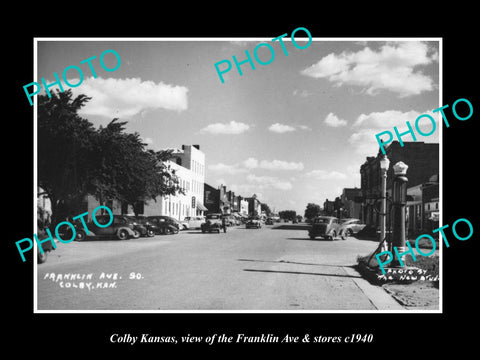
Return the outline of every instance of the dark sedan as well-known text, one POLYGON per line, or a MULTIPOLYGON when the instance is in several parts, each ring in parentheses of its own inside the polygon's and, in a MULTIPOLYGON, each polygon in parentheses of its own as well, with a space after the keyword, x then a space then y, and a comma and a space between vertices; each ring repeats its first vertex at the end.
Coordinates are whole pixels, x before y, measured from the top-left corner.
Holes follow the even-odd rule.
POLYGON ((321 237, 327 239, 334 240, 339 233, 340 226, 338 218, 329 216, 320 216, 315 218, 313 223, 309 231, 309 235, 310 239, 314 239, 317 237, 321 237))
POLYGON ((155 232, 157 234, 167 235, 174 234, 178 234, 179 230, 181 226, 179 222, 175 219, 169 216, 159 215, 155 216, 147 216, 147 220, 156 227, 155 232))
POLYGON ((77 222, 75 223, 76 233, 75 241, 84 241, 87 237, 95 239, 96 238, 116 238, 120 240, 124 240, 137 237, 138 233, 134 232, 135 222, 122 215, 113 215, 113 221, 109 215, 102 215, 95 218, 98 224, 103 225, 107 225, 111 221, 110 225, 103 227, 99 226, 93 221, 88 222, 87 224, 88 234, 81 223, 77 222))

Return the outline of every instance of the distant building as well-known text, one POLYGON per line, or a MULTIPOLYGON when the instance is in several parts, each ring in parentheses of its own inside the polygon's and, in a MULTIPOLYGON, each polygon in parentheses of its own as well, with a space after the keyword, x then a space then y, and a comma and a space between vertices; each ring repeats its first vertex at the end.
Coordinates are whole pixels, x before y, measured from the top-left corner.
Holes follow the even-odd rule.
POLYGON ((360 218, 361 208, 361 198, 362 192, 360 188, 343 188, 342 194, 340 198, 342 203, 343 211, 343 217, 348 218, 360 218))
POLYGON ((166 162, 167 166, 174 170, 179 180, 181 186, 184 190, 185 194, 170 195, 158 197, 157 199, 147 201, 137 210, 139 214, 143 214, 147 216, 154 215, 166 215, 181 220, 188 216, 202 216, 207 209, 203 204, 205 175, 205 155, 200 149, 200 145, 182 145, 182 149, 175 149, 172 154, 172 158, 166 162))
MULTIPOLYGON (((386 154, 390 162, 390 166, 387 172, 387 196, 391 196, 394 176, 393 167, 397 162, 402 161, 408 166, 407 174, 408 182, 407 188, 412 188, 416 186, 427 182, 432 175, 439 173, 439 143, 405 142, 403 148, 398 141, 394 141, 385 147, 386 154)), ((377 156, 373 156, 367 157, 365 163, 360 166, 362 201, 360 219, 368 225, 376 227, 379 223, 379 214, 374 210, 375 200, 381 197, 381 178, 380 161, 382 154, 379 149, 377 156)))
POLYGON ((253 193, 252 197, 246 198, 245 199, 248 203, 248 214, 251 216, 260 216, 262 212, 261 207, 261 202, 257 199, 257 195, 253 193))

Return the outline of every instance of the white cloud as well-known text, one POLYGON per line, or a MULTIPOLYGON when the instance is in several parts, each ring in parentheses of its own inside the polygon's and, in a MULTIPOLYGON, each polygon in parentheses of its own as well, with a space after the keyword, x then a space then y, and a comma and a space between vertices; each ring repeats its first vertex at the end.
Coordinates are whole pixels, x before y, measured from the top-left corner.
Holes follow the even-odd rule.
POLYGON ((201 133, 218 134, 240 134, 245 132, 249 130, 250 126, 244 123, 232 121, 228 123, 218 123, 210 124, 204 128, 200 130, 201 133))
POLYGON ((288 162, 280 160, 276 160, 270 161, 262 160, 259 165, 260 168, 270 170, 295 170, 300 171, 304 169, 304 167, 303 163, 299 162, 288 162))
POLYGON ((324 57, 318 62, 303 70, 301 74, 315 78, 326 78, 337 86, 350 85, 362 87, 368 94, 373 95, 382 90, 388 90, 396 93, 401 97, 417 95, 425 91, 429 91, 434 89, 433 79, 425 75, 417 67, 427 65, 438 60, 438 52, 432 54, 427 44, 419 41, 408 41, 406 42, 391 42, 384 45, 377 51, 371 50, 368 46, 357 52, 344 52, 338 55, 332 53, 324 57))
POLYGON ((345 126, 347 125, 347 121, 342 119, 339 119, 335 114, 331 113, 329 113, 325 119, 324 122, 326 125, 333 127, 338 127, 345 126))
POLYGON ((297 96, 303 98, 305 98, 311 95, 310 91, 304 90, 295 89, 293 92, 293 96, 297 96))
MULTIPOLYGON (((373 155, 377 153, 379 148, 375 135, 385 131, 390 131, 393 135, 395 141, 397 138, 392 127, 396 126, 399 132, 402 133, 408 130, 406 123, 408 121, 414 130, 417 141, 432 142, 439 142, 439 120, 437 116, 433 116, 436 124, 436 132, 430 136, 426 137, 421 136, 415 128, 415 122, 418 116, 425 114, 433 115, 427 111, 420 113, 413 110, 405 112, 394 110, 388 110, 383 112, 374 112, 367 114, 361 114, 355 121, 352 126, 354 131, 347 141, 353 145, 356 153, 364 155, 373 155)), ((421 131, 428 134, 432 129, 432 123, 426 119, 422 119, 418 124, 421 131)), ((409 133, 401 137, 404 142, 414 141, 409 133)), ((384 140, 388 140, 389 136, 386 134, 379 137, 384 140)))
POLYGON ((208 166, 209 170, 216 172, 231 174, 234 174, 247 172, 247 169, 239 167, 238 165, 229 165, 221 163, 217 163, 219 164, 213 164, 208 166))
MULTIPOLYGON (((118 79, 110 78, 104 79, 100 77, 95 78, 92 77, 84 79, 80 86, 71 89, 74 96, 84 94, 92 98, 79 112, 80 115, 96 115, 110 118, 115 117, 121 118, 134 116, 147 110, 156 109, 162 109, 180 111, 187 109, 187 95, 188 89, 183 86, 178 86, 166 84, 161 82, 157 84, 152 81, 143 81, 139 78, 134 78, 118 79)), ((69 79, 70 83, 77 83, 79 80, 69 79)))
POLYGON ((142 138, 143 143, 147 144, 151 144, 153 143, 153 139, 148 137, 147 137, 143 139, 142 138))
POLYGON ((295 129, 293 126, 281 124, 279 123, 274 123, 276 124, 272 124, 268 129, 270 131, 278 133, 282 133, 295 131, 295 129))
POLYGON ((258 160, 254 158, 249 158, 245 160, 240 164, 243 166, 248 169, 253 169, 258 167, 258 160))
POLYGON ((313 170, 307 173, 306 177, 314 178, 320 180, 340 180, 345 179, 348 177, 343 173, 341 173, 337 171, 330 171, 322 170, 318 169, 320 170, 313 170))
POLYGON ((270 161, 266 160, 262 160, 260 161, 254 158, 249 158, 239 163, 231 165, 220 163, 209 166, 209 170, 231 174, 244 173, 250 171, 254 169, 261 169, 278 171, 299 171, 303 170, 304 166, 303 162, 289 162, 281 160, 274 160, 270 161))
POLYGON ((259 189, 272 188, 280 190, 289 190, 293 188, 292 184, 288 181, 281 180, 277 177, 265 176, 257 176, 253 174, 249 174, 247 177, 247 181, 253 183, 257 184, 259 189))

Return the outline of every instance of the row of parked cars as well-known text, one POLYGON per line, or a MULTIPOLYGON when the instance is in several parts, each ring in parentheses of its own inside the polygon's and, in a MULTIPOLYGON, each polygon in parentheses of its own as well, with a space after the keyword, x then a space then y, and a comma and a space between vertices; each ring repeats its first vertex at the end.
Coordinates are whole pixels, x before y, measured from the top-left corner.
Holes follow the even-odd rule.
MULTIPOLYGON (((211 231, 210 227, 217 231, 222 225, 222 219, 225 218, 226 226, 241 225, 241 221, 232 216, 219 214, 210 214, 206 216, 186 217, 183 221, 179 221, 169 216, 142 216, 120 215, 113 215, 113 221, 109 226, 103 227, 100 225, 105 225, 111 220, 109 215, 96 216, 96 220, 100 227, 93 221, 86 223, 87 232, 80 220, 74 223, 76 233, 75 240, 80 241, 84 240, 88 237, 103 238, 116 238, 120 240, 125 240, 131 238, 148 237, 152 237, 159 234, 164 235, 177 234, 180 230, 197 229, 201 229, 202 232, 211 231)), ((65 239, 71 238, 73 234, 71 228, 66 226, 62 232, 65 239)))

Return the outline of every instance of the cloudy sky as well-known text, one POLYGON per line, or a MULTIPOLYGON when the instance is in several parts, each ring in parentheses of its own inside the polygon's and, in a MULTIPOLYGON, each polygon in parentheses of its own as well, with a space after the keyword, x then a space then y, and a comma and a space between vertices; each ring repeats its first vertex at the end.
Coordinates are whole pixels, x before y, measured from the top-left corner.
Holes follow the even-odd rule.
MULTIPOLYGON (((439 41, 421 41, 415 39, 399 41, 315 39, 307 49, 297 49, 285 36, 286 57, 278 41, 270 42, 277 34, 270 38, 183 41, 178 39, 167 41, 38 41, 38 81, 43 77, 51 81, 56 71, 60 77, 66 66, 75 65, 81 68, 85 77, 81 85, 72 89, 75 94, 85 93, 93 98, 80 114, 96 125, 106 124, 115 117, 128 121, 128 131, 139 133, 151 149, 179 147, 183 144, 199 144, 206 155, 207 183, 216 186, 223 183, 242 196, 250 196, 254 193, 276 210, 293 209, 302 214, 308 201, 323 204, 326 198, 333 200, 346 187, 360 187, 359 169, 366 156, 374 156, 379 151, 374 134, 397 127, 406 130, 405 121, 413 123, 418 116, 439 107, 439 41), (254 47, 262 42, 269 42, 276 52, 273 61, 267 65, 260 65, 254 60, 255 70, 247 63, 241 65, 243 75, 239 76, 232 59, 233 54, 240 61, 246 59, 245 50, 253 56, 254 47), (104 71, 98 62, 101 53, 109 48, 114 50, 121 56, 121 65, 115 72, 104 71), (224 59, 232 61, 232 69, 223 75, 225 83, 221 82, 214 65, 224 59), (93 78, 88 64, 79 62, 96 55, 92 62, 98 78, 93 78)), ((418 136, 418 141, 439 142, 438 126, 435 134, 428 137, 418 136)), ((257 54, 266 63, 270 57, 268 49, 262 45, 257 54)), ((75 84, 79 74, 74 68, 66 72, 69 82, 75 84)), ((107 67, 114 67, 117 59, 110 53, 103 58, 107 67)), ((431 123, 420 126, 429 133, 431 123)), ((308 44, 299 40, 300 47, 308 44)))

